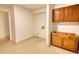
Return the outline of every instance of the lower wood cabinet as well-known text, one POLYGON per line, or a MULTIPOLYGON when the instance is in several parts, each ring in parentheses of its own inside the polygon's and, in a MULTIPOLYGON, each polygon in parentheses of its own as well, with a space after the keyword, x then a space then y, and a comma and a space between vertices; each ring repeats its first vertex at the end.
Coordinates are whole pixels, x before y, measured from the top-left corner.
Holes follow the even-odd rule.
POLYGON ((53 32, 52 35, 52 45, 56 46, 69 50, 73 52, 78 52, 78 37, 74 34, 69 33, 57 32, 53 32))
POLYGON ((54 36, 52 42, 54 43, 52 44, 60 47, 62 47, 62 39, 60 37, 54 36))
POLYGON ((76 40, 68 39, 64 39, 63 44, 63 48, 68 49, 68 50, 76 52, 76 43, 77 41, 76 40))

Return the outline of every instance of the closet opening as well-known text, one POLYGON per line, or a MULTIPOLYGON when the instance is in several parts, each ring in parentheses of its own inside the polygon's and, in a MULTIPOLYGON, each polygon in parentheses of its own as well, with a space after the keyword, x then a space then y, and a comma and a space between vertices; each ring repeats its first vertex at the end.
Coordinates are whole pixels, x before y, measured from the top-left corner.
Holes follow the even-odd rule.
POLYGON ((0 11, 0 43, 3 43, 7 41, 10 41, 10 37, 9 26, 9 17, 7 16, 9 16, 8 12, 6 12, 0 11))

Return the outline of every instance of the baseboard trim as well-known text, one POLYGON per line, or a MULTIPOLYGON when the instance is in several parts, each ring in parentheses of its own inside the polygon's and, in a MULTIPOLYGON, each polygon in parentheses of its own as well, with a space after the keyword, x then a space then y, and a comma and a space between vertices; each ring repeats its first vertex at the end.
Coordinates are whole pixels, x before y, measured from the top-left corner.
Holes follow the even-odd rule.
POLYGON ((8 36, 4 36, 6 37, 0 37, 0 39, 7 39, 5 38, 10 39, 10 37, 8 36))
POLYGON ((16 43, 22 42, 22 41, 30 39, 34 37, 35 36, 30 36, 32 37, 29 37, 25 39, 18 41, 13 41, 16 43))
POLYGON ((46 39, 38 36, 34 36, 37 38, 42 39, 46 39))

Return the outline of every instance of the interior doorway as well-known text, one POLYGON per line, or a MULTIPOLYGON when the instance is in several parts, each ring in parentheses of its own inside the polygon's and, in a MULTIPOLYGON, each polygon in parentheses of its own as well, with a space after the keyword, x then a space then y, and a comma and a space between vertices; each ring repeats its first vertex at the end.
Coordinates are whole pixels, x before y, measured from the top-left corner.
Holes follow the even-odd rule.
POLYGON ((8 40, 10 40, 10 36, 9 27, 9 19, 8 14, 9 16, 8 12, 6 12, 0 11, 0 43, 2 43, 8 40))

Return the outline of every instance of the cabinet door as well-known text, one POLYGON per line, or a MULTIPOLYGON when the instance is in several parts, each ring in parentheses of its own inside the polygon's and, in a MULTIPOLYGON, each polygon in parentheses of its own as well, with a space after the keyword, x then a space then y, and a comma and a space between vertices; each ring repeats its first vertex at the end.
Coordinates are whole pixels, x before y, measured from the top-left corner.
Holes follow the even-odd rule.
POLYGON ((67 49, 71 51, 74 51, 75 53, 76 49, 76 43, 77 45, 76 40, 68 39, 64 39, 63 44, 63 48, 67 49))
POLYGON ((79 4, 77 4, 78 12, 78 23, 79 21, 79 4))
POLYGON ((65 12, 64 15, 65 13, 64 21, 67 22, 78 22, 78 6, 74 5, 75 6, 70 6, 65 8, 65 10, 64 8, 65 12))
POLYGON ((54 22, 63 22, 63 20, 64 16, 63 18, 64 14, 63 8, 58 8, 60 9, 54 9, 53 11, 52 18, 54 22))
POLYGON ((52 36, 52 44, 59 47, 62 47, 62 39, 60 37, 56 36, 52 36))

